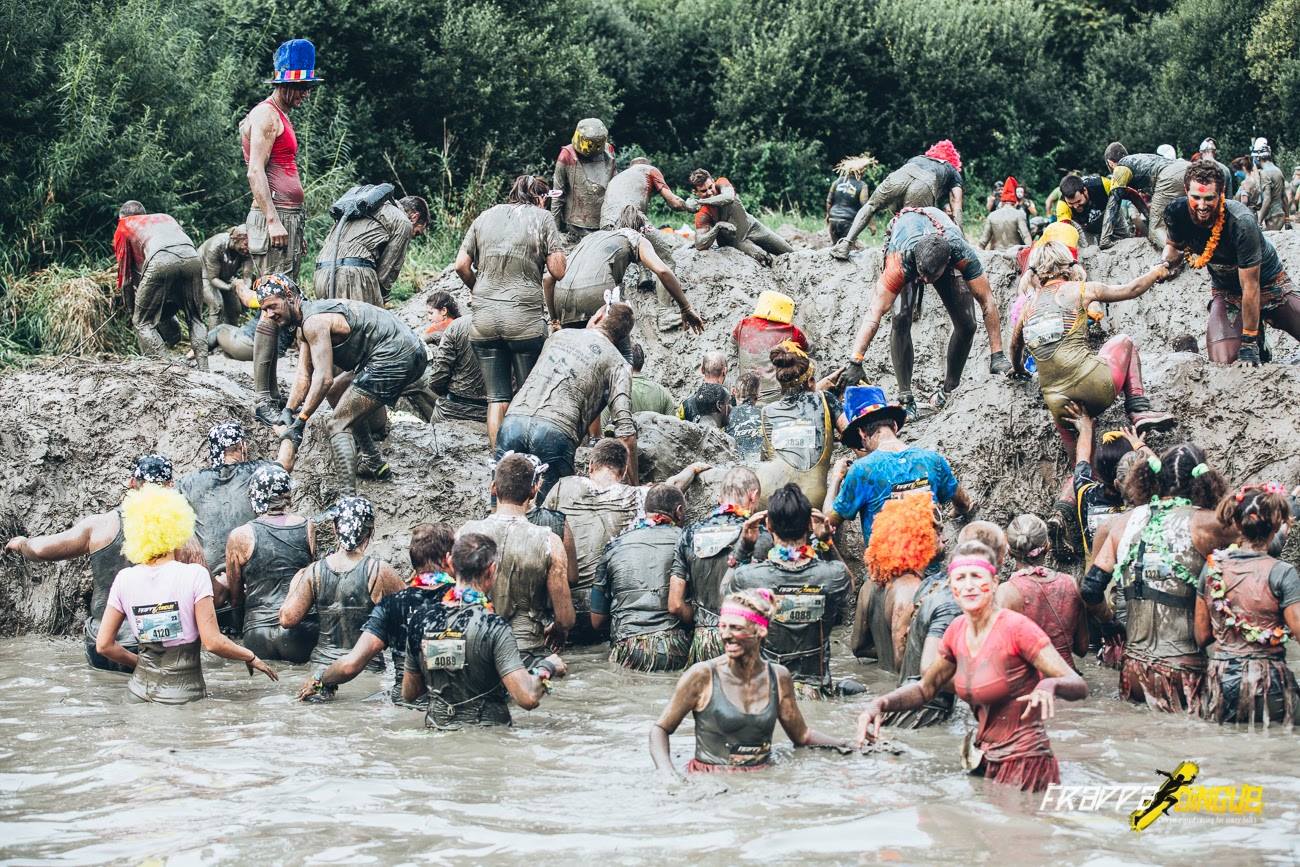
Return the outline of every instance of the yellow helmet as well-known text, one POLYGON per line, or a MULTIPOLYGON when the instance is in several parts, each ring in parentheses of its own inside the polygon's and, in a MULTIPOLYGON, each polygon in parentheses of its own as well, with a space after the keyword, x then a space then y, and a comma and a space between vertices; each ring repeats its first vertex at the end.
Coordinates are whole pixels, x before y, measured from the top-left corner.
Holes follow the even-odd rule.
POLYGON ((1078 230, 1072 223, 1059 221, 1049 225, 1043 232, 1035 246, 1041 246, 1053 242, 1059 242, 1074 250, 1078 250, 1080 237, 1078 230))
POLYGON ((787 295, 774 291, 768 290, 761 293, 756 304, 753 316, 788 325, 792 323, 794 308, 794 300, 787 295))
POLYGON ((605 149, 608 141, 608 130, 600 119, 588 118, 579 121, 573 135, 572 143, 578 154, 584 157, 590 157, 600 153, 605 149))

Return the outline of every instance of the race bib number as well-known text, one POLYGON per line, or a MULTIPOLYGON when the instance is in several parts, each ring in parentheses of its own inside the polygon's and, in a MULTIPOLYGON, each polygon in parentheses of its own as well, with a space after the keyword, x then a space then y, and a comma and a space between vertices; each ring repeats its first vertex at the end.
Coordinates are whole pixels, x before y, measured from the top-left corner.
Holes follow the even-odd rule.
POLYGON ((133 606, 132 611, 137 627, 139 641, 154 643, 177 639, 182 636, 182 628, 179 604, 173 601, 151 605, 133 606))
POLYGON ((1064 323, 1058 316, 1046 316, 1040 319, 1034 319, 1026 323, 1023 330, 1023 335, 1026 343, 1032 346, 1038 346, 1056 342, 1062 339, 1064 335, 1064 323))
POLYGON ((745 767, 766 764, 769 759, 771 746, 769 741, 755 745, 727 744, 729 764, 734 767, 745 767))
POLYGON ((792 422, 773 428, 771 435, 772 447, 779 450, 794 449, 810 449, 816 447, 816 426, 810 422, 792 422))
POLYGON ((902 499, 908 495, 920 491, 924 491, 931 494, 932 492, 927 476, 905 482, 898 483, 892 486, 890 493, 890 499, 902 499))
POLYGON ((1141 565, 1143 580, 1148 583, 1169 578, 1173 570, 1165 563, 1164 558, 1157 552, 1146 552, 1143 557, 1141 565))
POLYGON ((779 588, 776 597, 779 606, 775 621, 792 624, 806 624, 820 621, 825 613, 826 599, 823 588, 815 585, 787 585, 779 588))
POLYGON ((1120 512, 1119 509, 1112 507, 1102 507, 1098 508, 1089 508, 1087 516, 1087 522, 1089 533, 1094 535, 1101 524, 1120 512))
POLYGON ((426 670, 434 671, 459 671, 465 667, 466 657, 466 643, 463 632, 445 631, 424 638, 422 648, 426 670))
POLYGON ((702 559, 707 559, 717 556, 737 541, 741 531, 741 525, 737 524, 697 528, 693 533, 692 548, 696 556, 702 559))

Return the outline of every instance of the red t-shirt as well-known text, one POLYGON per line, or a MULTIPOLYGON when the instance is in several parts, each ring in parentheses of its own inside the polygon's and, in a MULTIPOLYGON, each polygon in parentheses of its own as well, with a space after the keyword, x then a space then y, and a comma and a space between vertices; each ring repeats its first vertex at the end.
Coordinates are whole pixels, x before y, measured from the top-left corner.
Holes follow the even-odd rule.
POLYGON ((755 316, 743 318, 733 329, 732 337, 741 352, 759 354, 765 357, 773 348, 785 340, 791 340, 807 353, 808 341, 800 329, 795 325, 776 322, 755 316))
POLYGON ((171 215, 161 213, 128 216, 120 218, 112 241, 114 253, 118 264, 117 288, 121 289, 133 272, 143 267, 155 248, 172 244, 190 243, 180 226, 171 215))
MULTIPOLYGON (((710 228, 719 218, 717 206, 702 205, 695 215, 695 227, 697 231, 710 228)), ((734 188, 730 181, 723 176, 714 180, 720 194, 722 187, 734 188)))

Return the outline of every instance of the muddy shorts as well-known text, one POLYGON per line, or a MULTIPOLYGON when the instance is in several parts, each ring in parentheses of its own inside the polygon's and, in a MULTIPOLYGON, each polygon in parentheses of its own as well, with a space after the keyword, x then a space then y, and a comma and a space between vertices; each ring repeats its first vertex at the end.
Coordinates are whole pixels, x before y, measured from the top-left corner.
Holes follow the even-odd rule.
MULTIPOLYGON (((88 637, 84 643, 87 662, 91 667, 102 670, 116 673, 131 674, 132 669, 111 660, 98 653, 95 640, 88 637)), ((138 652, 138 648, 135 644, 129 645, 123 644, 125 650, 134 653, 138 652)))
POLYGON ((540 488, 535 498, 536 502, 544 502, 546 495, 559 479, 573 474, 577 444, 559 427, 546 421, 528 416, 507 414, 499 430, 495 457, 498 461, 507 451, 531 454, 547 465, 540 488))
POLYGON ((1140 703, 1145 702, 1150 709, 1173 713, 1182 712, 1198 716, 1202 715, 1206 669, 1185 667, 1163 662, 1147 660, 1131 655, 1127 649, 1121 663, 1119 690, 1121 698, 1140 703))
POLYGON ((254 277, 277 273, 287 274, 297 282, 300 265, 306 249, 304 232, 305 216, 302 208, 277 207, 276 212, 288 234, 285 247, 271 247, 265 216, 259 208, 252 207, 244 221, 248 231, 250 252, 254 277))
POLYGON ((608 660, 629 669, 646 672, 659 671, 676 671, 685 667, 691 645, 690 635, 683 629, 671 629, 630 637, 614 642, 608 660))
POLYGON ((837 242, 848 235, 852 225, 852 220, 833 220, 829 222, 829 230, 832 243, 837 242))
POLYGON ((547 338, 543 336, 518 340, 509 340, 502 338, 483 340, 470 339, 471 347, 481 367, 487 401, 491 403, 507 403, 511 401, 516 387, 521 386, 538 359, 547 338))
POLYGON ((1300 704, 1300 687, 1282 655, 1272 658, 1252 658, 1242 657, 1210 660, 1207 673, 1206 687, 1205 718, 1215 722, 1266 724, 1270 722, 1292 725, 1300 704))
POLYGON ((404 342, 392 341, 366 360, 356 372, 351 386, 391 407, 395 405, 405 390, 419 381, 427 366, 427 357, 420 342, 404 342))

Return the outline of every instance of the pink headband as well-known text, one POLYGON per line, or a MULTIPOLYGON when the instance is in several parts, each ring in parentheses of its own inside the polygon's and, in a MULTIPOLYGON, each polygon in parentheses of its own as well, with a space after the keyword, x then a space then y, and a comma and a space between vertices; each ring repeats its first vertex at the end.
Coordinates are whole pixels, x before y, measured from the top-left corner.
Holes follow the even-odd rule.
POLYGON ((733 616, 740 617, 761 627, 765 630, 769 628, 769 620, 758 613, 746 607, 735 604, 724 603, 720 611, 721 616, 733 616))
POLYGON ((963 556, 958 557, 951 561, 948 567, 948 574, 951 575, 955 572, 965 567, 974 567, 988 572, 991 576, 996 575, 997 571, 991 562, 982 557, 976 556, 963 556))

